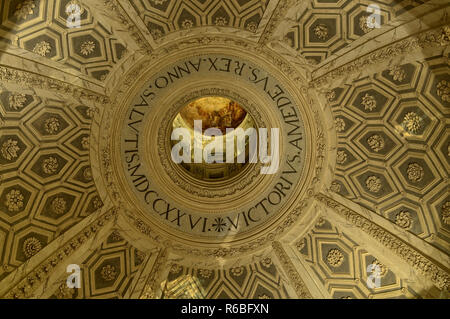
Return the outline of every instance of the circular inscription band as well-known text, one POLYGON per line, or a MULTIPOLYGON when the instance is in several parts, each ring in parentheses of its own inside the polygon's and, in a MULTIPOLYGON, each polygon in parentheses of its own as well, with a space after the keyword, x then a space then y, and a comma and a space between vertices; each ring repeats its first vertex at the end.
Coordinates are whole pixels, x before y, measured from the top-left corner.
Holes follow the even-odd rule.
POLYGON ((228 242, 248 237, 272 225, 297 203, 308 179, 305 162, 311 158, 308 140, 311 128, 304 125, 305 111, 300 97, 292 93, 293 89, 252 61, 225 54, 212 53, 182 58, 152 73, 140 89, 118 113, 120 129, 112 133, 113 139, 121 140, 119 146, 121 162, 119 176, 126 189, 130 210, 138 211, 153 224, 175 236, 200 242, 228 242), (172 123, 177 115, 188 103, 207 96, 224 97, 240 104, 254 121, 256 128, 280 128, 279 142, 279 170, 274 174, 261 174, 261 167, 269 164, 256 163, 249 165, 228 179, 213 181, 196 180, 179 165, 171 160, 171 139, 172 123))

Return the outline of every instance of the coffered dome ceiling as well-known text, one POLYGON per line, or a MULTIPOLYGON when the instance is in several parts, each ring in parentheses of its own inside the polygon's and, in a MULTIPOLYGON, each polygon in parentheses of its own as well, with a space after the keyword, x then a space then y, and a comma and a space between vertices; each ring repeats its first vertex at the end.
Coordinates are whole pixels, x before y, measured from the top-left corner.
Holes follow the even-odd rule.
POLYGON ((450 198, 449 191, 450 145, 450 75, 448 66, 450 34, 448 1, 409 1, 179 0, 13 0, 0 2, 0 297, 10 298, 449 298, 450 198), (279 168, 275 174, 261 174, 262 162, 180 165, 171 160, 171 133, 177 128, 193 129, 194 119, 204 119, 201 138, 209 138, 204 130, 214 127, 225 133, 227 128, 279 128, 279 168), (80 266, 81 288, 67 288, 67 265, 80 266), (371 289, 367 283, 373 263, 379 267, 380 285, 371 289), (377 5, 380 10, 380 27, 374 25, 367 8, 377 5), (80 27, 67 25, 78 12, 80 27))

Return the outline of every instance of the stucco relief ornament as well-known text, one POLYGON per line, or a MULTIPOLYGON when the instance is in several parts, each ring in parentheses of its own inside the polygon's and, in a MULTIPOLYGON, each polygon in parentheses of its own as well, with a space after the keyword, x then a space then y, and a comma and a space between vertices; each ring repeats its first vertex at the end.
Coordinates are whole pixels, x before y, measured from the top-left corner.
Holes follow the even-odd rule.
POLYGON ((441 33, 439 37, 440 44, 443 46, 447 45, 450 41, 450 26, 447 25, 442 28, 441 33))
POLYGON ((23 201, 24 197, 20 191, 16 189, 12 189, 6 196, 5 204, 9 211, 12 212, 16 212, 20 210, 24 205, 23 201))
POLYGON ((13 159, 18 157, 18 152, 20 151, 20 147, 18 145, 18 141, 13 139, 8 139, 3 143, 0 151, 3 158, 9 161, 13 160, 13 159))
POLYGON ((314 27, 314 33, 319 39, 324 40, 328 37, 328 27, 324 24, 319 24, 314 27))
POLYGON ((245 26, 246 30, 247 30, 251 32, 256 32, 258 26, 257 23, 256 23, 252 21, 252 22, 247 23, 246 28, 245 26))
POLYGON ((92 180, 92 171, 90 167, 86 167, 83 171, 83 175, 84 179, 89 180, 89 181, 92 180))
POLYGON ((33 49, 33 52, 39 55, 44 57, 49 53, 51 52, 51 46, 49 42, 45 41, 41 41, 37 43, 36 43, 33 49))
POLYGON ((374 264, 379 267, 379 274, 382 278, 383 277, 387 274, 388 268, 377 259, 374 259, 372 262, 372 264, 374 264))
POLYGON ((336 127, 336 130, 339 132, 341 132, 345 130, 345 121, 341 118, 336 118, 334 122, 336 127))
POLYGON ((57 215, 61 215, 65 213, 67 206, 67 204, 63 197, 57 197, 53 199, 51 203, 51 210, 57 215))
POLYGON ((182 21, 181 26, 183 29, 188 29, 193 27, 194 26, 194 22, 193 21, 189 19, 184 19, 186 20, 182 21))
POLYGON ((334 267, 339 267, 344 261, 344 256, 340 250, 335 248, 329 251, 326 257, 328 264, 334 267))
POLYGON ((103 206, 103 203, 99 196, 95 196, 93 200, 92 201, 94 209, 96 209, 96 210, 103 206))
POLYGON ((406 74, 405 69, 398 65, 395 65, 390 69, 389 74, 393 79, 395 81, 402 82, 404 81, 406 77, 406 74))
POLYGON ((118 242, 123 240, 122 235, 121 237, 120 233, 116 230, 112 232, 110 236, 110 239, 115 242, 118 242))
POLYGON ((408 165, 407 172, 407 176, 409 180, 413 182, 417 182, 421 181, 424 175, 424 171, 422 166, 417 163, 411 163, 408 165))
POLYGON ((337 151, 337 157, 336 159, 338 164, 344 164, 347 160, 347 153, 345 151, 341 150, 337 151))
POLYGON ((267 268, 271 267, 272 263, 272 261, 270 257, 265 257, 267 258, 264 258, 261 262, 262 265, 267 268))
POLYGON ((238 266, 240 267, 235 267, 231 269, 231 274, 235 277, 240 277, 244 272, 244 267, 242 266, 238 266))
POLYGON ((412 226, 413 220, 409 212, 408 212, 404 210, 402 211, 400 211, 395 217, 395 223, 399 226, 405 229, 410 229, 412 226))
POLYGON ((22 249, 26 257, 29 258, 33 256, 39 252, 42 248, 42 244, 41 243, 38 239, 34 237, 29 237, 31 238, 27 238, 23 243, 22 249))
POLYGON ((442 215, 442 219, 445 225, 450 225, 450 201, 446 201, 446 202, 442 207, 441 211, 442 215))
POLYGON ((101 277, 106 281, 110 281, 115 280, 118 274, 116 270, 115 266, 109 264, 101 268, 101 277))
POLYGON ((326 94, 326 98, 328 102, 332 102, 335 101, 336 97, 336 92, 333 90, 329 91, 326 94))
POLYGON ((436 87, 437 89, 437 95, 445 102, 450 102, 450 82, 446 81, 447 80, 443 80, 439 82, 436 87))
POLYGON ((54 174, 57 170, 59 165, 58 164, 58 160, 54 157, 50 156, 43 161, 42 166, 43 171, 47 174, 54 174))
POLYGON ((364 106, 364 109, 370 111, 374 110, 375 109, 377 105, 376 106, 376 101, 374 97, 375 96, 370 95, 367 93, 362 97, 362 101, 361 105, 364 106))
POLYGON ((89 137, 83 136, 85 137, 82 137, 81 141, 81 145, 83 149, 89 149, 89 137))
POLYGON ((51 117, 51 118, 46 119, 44 123, 44 127, 45 131, 49 134, 54 134, 58 132, 60 125, 59 119, 55 117, 51 117))
POLYGON ((15 10, 14 15, 18 19, 27 19, 28 15, 32 15, 34 13, 34 9, 36 6, 34 2, 34 0, 24 0, 17 5, 15 10))
POLYGON ((361 16, 359 20, 359 25, 361 29, 364 33, 367 33, 373 30, 375 28, 369 26, 369 22, 373 22, 370 25, 375 25, 376 20, 375 19, 374 17, 365 16, 361 16), (372 19, 372 21, 369 20, 372 19))
POLYGON ((86 41, 81 44, 80 53, 86 56, 87 56, 94 52, 94 50, 96 46, 94 42, 92 41, 86 41))
POLYGON ((58 299, 72 299, 75 294, 75 290, 74 288, 70 288, 68 287, 66 282, 64 281, 65 282, 61 283, 56 293, 55 292, 55 297, 58 299))
POLYGON ((9 96, 8 101, 9 103, 9 107, 15 110, 18 110, 24 107, 25 104, 27 99, 25 94, 19 93, 11 93, 9 96))
POLYGON ((169 272, 172 274, 178 274, 182 269, 182 267, 181 266, 177 264, 173 264, 171 267, 169 272))
POLYGON ((334 181, 331 183, 330 190, 336 193, 339 193, 341 189, 341 185, 335 181, 334 181))
POLYGON ((306 243, 304 239, 302 240, 301 240, 296 243, 296 247, 299 252, 306 246, 306 243))
POLYGON ((366 139, 369 146, 374 152, 378 152, 384 148, 385 147, 385 143, 384 139, 381 135, 375 134, 366 139))
POLYGON ((228 23, 227 19, 224 17, 217 17, 215 20, 215 25, 220 26, 226 26, 228 23))
POLYGON ((65 9, 66 15, 69 16, 72 14, 77 14, 82 15, 85 11, 85 9, 81 4, 79 0, 71 0, 66 4, 65 9))
POLYGON ((366 180, 366 186, 368 190, 372 192, 377 193, 380 191, 381 187, 381 181, 379 177, 375 176, 369 176, 366 180))
POLYGON ((206 279, 211 277, 212 273, 212 271, 208 269, 200 269, 199 272, 200 277, 205 278, 206 278, 206 279))
POLYGON ((150 34, 151 34, 154 40, 160 39, 163 35, 163 33, 160 28, 155 28, 150 30, 150 34))
POLYGON ((403 124, 409 132, 413 133, 417 133, 422 129, 423 125, 423 121, 421 117, 417 114, 414 112, 408 112, 405 116, 403 122, 403 124))

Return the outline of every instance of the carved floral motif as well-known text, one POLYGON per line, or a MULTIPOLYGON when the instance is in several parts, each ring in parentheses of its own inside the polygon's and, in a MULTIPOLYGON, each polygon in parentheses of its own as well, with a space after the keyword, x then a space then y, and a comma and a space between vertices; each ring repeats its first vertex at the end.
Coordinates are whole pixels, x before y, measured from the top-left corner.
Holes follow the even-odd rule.
POLYGON ((445 102, 450 102, 450 82, 446 81, 447 80, 443 80, 439 82, 436 87, 437 91, 437 95, 445 102))
POLYGON ((11 93, 9 94, 9 98, 8 100, 10 108, 15 109, 13 110, 18 110, 24 107, 25 104, 27 100, 26 95, 22 93, 11 93))
POLYGON ((334 122, 336 127, 336 130, 339 132, 341 132, 345 130, 345 121, 341 118, 336 118, 334 122))
POLYGON ((59 164, 58 165, 58 160, 54 157, 51 156, 43 160, 42 167, 43 171, 47 174, 53 174, 57 171, 59 164))
POLYGON ((200 269, 199 271, 199 275, 203 278, 210 278, 212 274, 212 271, 209 269, 200 269))
POLYGON ((347 154, 344 150, 341 150, 337 151, 337 163, 340 164, 344 164, 347 160, 347 154))
POLYGON ((319 39, 324 40, 328 37, 328 27, 324 24, 319 24, 314 27, 314 33, 319 39))
POLYGON ((55 214, 60 215, 64 214, 66 210, 67 206, 67 204, 63 197, 57 197, 53 199, 51 203, 51 209, 55 214))
POLYGON ((256 32, 256 31, 258 27, 257 23, 256 23, 252 21, 252 22, 247 23, 246 28, 245 26, 246 30, 247 30, 251 32, 256 32))
POLYGON ((374 152, 378 152, 384 148, 385 147, 385 143, 384 139, 381 135, 377 134, 374 134, 367 139, 367 142, 369 146, 374 152))
POLYGON ((194 22, 193 21, 189 19, 186 19, 182 21, 181 26, 184 29, 188 29, 193 27, 194 26, 194 22))
POLYGON ((34 13, 34 9, 36 6, 34 2, 34 0, 24 0, 17 4, 16 9, 13 15, 19 19, 27 19, 28 15, 32 15, 34 13))
POLYGON ((222 17, 217 17, 215 20, 215 25, 220 26, 225 26, 229 23, 228 22, 226 18, 221 16, 222 17))
POLYGON ((403 124, 409 132, 413 133, 417 133, 422 129, 423 125, 423 120, 419 115, 414 112, 408 112, 404 117, 403 124))
POLYGON ((413 162, 414 163, 409 163, 406 173, 409 180, 413 182, 418 182, 422 180, 424 176, 424 170, 422 166, 417 163, 413 162))
POLYGON ((339 193, 341 189, 341 185, 338 182, 334 181, 331 183, 330 190, 334 192, 339 193))
POLYGON ((40 241, 37 238, 33 237, 28 237, 23 243, 22 249, 26 257, 29 258, 33 256, 37 253, 42 249, 42 245, 40 241))
POLYGON ((92 41, 86 41, 81 44, 80 53, 86 56, 87 56, 94 52, 96 46, 94 42, 92 41))
POLYGON ((51 46, 49 42, 45 41, 41 41, 37 43, 36 43, 33 49, 33 52, 41 56, 45 56, 44 57, 49 53, 51 52, 51 46))
POLYGON ((103 266, 100 273, 101 277, 106 281, 111 281, 115 280, 118 275, 118 273, 114 265, 106 264, 108 265, 103 266))
POLYGON ((375 96, 370 95, 367 93, 362 97, 362 101, 361 105, 364 106, 364 109, 370 111, 374 110, 375 109, 377 105, 376 106, 376 101, 374 97, 375 96))
POLYGON ((238 266, 240 267, 235 267, 231 269, 231 274, 236 277, 238 277, 242 275, 243 275, 244 271, 244 267, 242 266, 238 266))
POLYGON ((18 145, 18 141, 14 139, 7 139, 2 145, 0 152, 3 158, 9 161, 10 161, 18 157, 18 152, 20 151, 20 147, 18 145))
POLYGON ((409 212, 402 210, 395 216, 395 223, 399 226, 405 229, 411 229, 413 220, 409 212))
POLYGON ((336 248, 330 249, 326 257, 328 264, 334 267, 339 267, 344 261, 344 256, 340 250, 336 248))
POLYGON ((51 117, 47 119, 46 119, 44 123, 44 127, 45 131, 49 134, 54 134, 58 132, 60 125, 59 119, 55 117, 51 117))
POLYGON ((20 191, 21 190, 16 189, 13 189, 9 191, 9 192, 6 196, 5 204, 9 211, 13 212, 15 211, 16 212, 20 210, 24 205, 24 197, 20 191))
POLYGON ((372 192, 377 193, 381 190, 381 186, 382 186, 380 178, 376 176, 369 176, 366 180, 366 186, 368 190, 372 192))
POLYGON ((387 274, 388 268, 377 259, 374 259, 371 263, 379 267, 379 274, 377 274, 381 277, 383 277, 387 274))
POLYGON ((374 28, 371 26, 375 24, 375 19, 374 17, 366 16, 361 16, 359 20, 359 25, 361 30, 365 33, 367 33, 373 30, 374 28))
POLYGON ((398 65, 394 65, 389 71, 389 75, 392 76, 393 80, 395 81, 402 82, 404 81, 406 77, 406 73, 404 68, 398 65))

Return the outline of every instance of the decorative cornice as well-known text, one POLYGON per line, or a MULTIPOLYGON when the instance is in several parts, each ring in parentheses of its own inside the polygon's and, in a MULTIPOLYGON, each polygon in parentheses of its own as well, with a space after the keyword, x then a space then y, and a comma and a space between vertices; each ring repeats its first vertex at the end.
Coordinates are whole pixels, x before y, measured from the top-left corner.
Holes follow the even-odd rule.
POLYGON ((158 254, 158 255, 150 273, 142 293, 139 299, 155 299, 160 297, 158 293, 160 283, 158 279, 159 279, 162 272, 167 261, 168 254, 166 249, 162 249, 158 254))
POLYGON ((17 284, 5 295, 1 298, 8 299, 21 299, 30 297, 33 292, 49 277, 53 269, 66 260, 84 243, 95 236, 102 227, 106 225, 107 221, 111 219, 118 213, 118 207, 113 207, 102 215, 90 225, 86 227, 59 249, 33 270, 17 284))
POLYGON ((450 45, 450 27, 449 25, 431 30, 415 35, 385 46, 372 52, 359 57, 352 61, 338 67, 318 77, 314 77, 314 71, 313 74, 313 79, 310 83, 310 87, 318 88, 330 84, 337 79, 359 71, 370 65, 376 64, 400 55, 409 53, 414 50, 421 48, 442 47, 450 45))
POLYGON ((132 39, 136 42, 139 47, 143 52, 147 54, 153 51, 153 50, 149 42, 144 37, 139 29, 118 2, 117 0, 104 0, 104 6, 111 12, 113 16, 123 27, 123 28, 129 32, 132 39))
POLYGON ((89 101, 105 104, 110 102, 108 97, 78 86, 58 80, 42 75, 20 70, 8 66, 0 66, 0 81, 13 82, 25 86, 47 90, 70 95, 77 99, 85 99, 89 101))
POLYGON ((292 261, 287 254, 283 247, 281 243, 275 240, 272 244, 274 251, 281 263, 282 267, 288 276, 296 292, 297 296, 301 299, 312 299, 312 296, 301 277, 297 271, 292 261))
POLYGON ((289 8, 299 1, 297 0, 280 0, 277 5, 260 38, 258 42, 261 45, 268 43, 280 21, 284 18, 289 8))
POLYGON ((450 291, 450 278, 449 273, 442 268, 429 258, 405 242, 371 221, 333 199, 323 194, 319 193, 314 197, 319 201, 323 203, 339 215, 362 230, 403 259, 422 275, 430 279, 439 289, 450 291))

